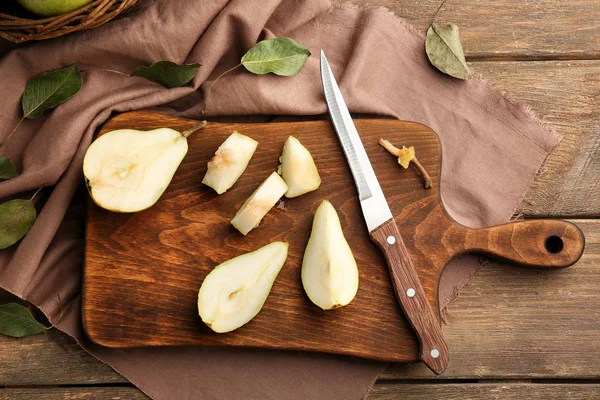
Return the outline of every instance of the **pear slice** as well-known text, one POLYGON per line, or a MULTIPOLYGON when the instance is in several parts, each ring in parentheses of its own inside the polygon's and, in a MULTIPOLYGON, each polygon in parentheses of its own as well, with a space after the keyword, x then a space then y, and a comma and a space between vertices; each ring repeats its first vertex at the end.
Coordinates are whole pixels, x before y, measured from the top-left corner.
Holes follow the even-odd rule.
POLYGON ((292 136, 289 136, 284 145, 282 154, 280 160, 280 174, 288 186, 288 190, 285 194, 286 197, 291 198, 296 197, 317 189, 321 183, 321 179, 311 153, 301 144, 299 140, 292 136))
POLYGON ((255 227, 259 224, 262 219, 284 194, 288 188, 286 184, 280 176, 274 171, 252 194, 244 203, 231 221, 231 223, 237 230, 246 235, 255 227))
POLYGON ((207 171, 202 181, 202 183, 214 189, 218 194, 222 194, 232 187, 246 169, 259 143, 251 138, 234 131, 221 145, 217 150, 213 158, 209 161, 207 171))
POLYGON ((348 305, 354 298, 358 289, 359 277, 357 265, 350 248, 343 234, 338 216, 334 208, 329 201, 325 200, 320 204, 315 214, 311 234, 304 255, 301 272, 301 277, 304 288, 311 301, 324 310, 328 310, 348 305))
POLYGON ((198 311, 203 322, 215 332, 220 333, 232 331, 244 325, 254 318, 261 310, 270 292, 271 288, 287 257, 288 249, 288 244, 284 242, 274 242, 255 251, 238 256, 219 265, 207 275, 199 290, 198 299, 198 311))
POLYGON ((163 128, 146 131, 127 129, 121 129, 108 132, 101 136, 92 143, 86 152, 83 163, 83 171, 89 193, 97 205, 108 210, 118 212, 137 212, 148 208, 155 204, 167 187, 188 150, 187 136, 205 125, 205 121, 196 127, 182 133, 169 128, 163 128))

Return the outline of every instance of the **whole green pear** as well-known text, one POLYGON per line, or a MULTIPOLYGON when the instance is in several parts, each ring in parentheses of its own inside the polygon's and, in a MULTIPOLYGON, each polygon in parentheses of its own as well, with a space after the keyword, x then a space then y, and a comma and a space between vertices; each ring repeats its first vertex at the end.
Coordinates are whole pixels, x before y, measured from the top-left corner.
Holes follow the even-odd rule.
POLYGON ((72 11, 82 7, 92 2, 94 0, 18 0, 19 4, 26 9, 37 15, 45 17, 49 17, 61 15, 72 11))

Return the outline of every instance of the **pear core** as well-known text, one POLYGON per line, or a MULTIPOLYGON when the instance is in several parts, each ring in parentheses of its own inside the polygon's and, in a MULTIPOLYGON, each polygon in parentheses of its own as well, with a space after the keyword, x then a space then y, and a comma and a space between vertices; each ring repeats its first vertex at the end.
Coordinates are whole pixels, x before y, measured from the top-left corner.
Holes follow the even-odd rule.
POLYGON ((207 171, 202 181, 202 183, 212 188, 219 194, 223 193, 233 186, 245 170, 253 155, 259 143, 251 138, 234 131, 221 145, 216 151, 214 156, 208 163, 207 171))
POLYGON ((244 203, 231 221, 232 225, 243 234, 246 235, 259 224, 262 219, 284 194, 288 188, 282 178, 274 171, 255 191, 244 203))
POLYGON ((224 262, 216 267, 207 276, 200 287, 198 297, 198 311, 202 320, 209 328, 218 333, 230 332, 244 325, 254 318, 261 310, 270 292, 274 282, 285 262, 288 251, 288 244, 284 242, 273 242, 253 252, 244 254, 224 262))
POLYGON ((187 139, 179 132, 167 127, 148 131, 125 129, 110 131, 101 136, 92 143, 86 152, 83 163, 83 171, 89 193, 97 205, 108 210, 118 212, 137 212, 148 208, 155 204, 167 187, 188 150, 187 139))

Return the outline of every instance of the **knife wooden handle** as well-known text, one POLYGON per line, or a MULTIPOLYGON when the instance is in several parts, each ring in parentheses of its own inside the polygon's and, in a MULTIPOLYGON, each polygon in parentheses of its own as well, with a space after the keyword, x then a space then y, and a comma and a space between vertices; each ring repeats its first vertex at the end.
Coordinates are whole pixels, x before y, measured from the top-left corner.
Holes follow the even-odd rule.
POLYGON ((390 219, 370 233, 371 239, 378 244, 385 256, 389 268, 390 278, 398 301, 407 318, 417 335, 420 345, 420 358, 435 374, 441 374, 447 366, 449 355, 448 347, 444 339, 438 310, 434 310, 428 300, 413 263, 403 241, 394 219, 390 219))
POLYGON ((463 244, 457 243, 458 252, 477 252, 508 260, 521 265, 536 268, 546 268, 550 269, 567 267, 575 263, 582 255, 585 241, 583 233, 577 226, 569 222, 560 220, 527 220, 514 222, 482 229, 467 229, 463 244))

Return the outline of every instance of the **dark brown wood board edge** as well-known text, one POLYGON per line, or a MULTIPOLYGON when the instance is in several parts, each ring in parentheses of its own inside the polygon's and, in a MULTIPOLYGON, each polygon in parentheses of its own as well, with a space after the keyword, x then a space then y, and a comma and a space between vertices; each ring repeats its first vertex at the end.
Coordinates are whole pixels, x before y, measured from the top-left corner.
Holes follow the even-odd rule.
MULTIPOLYGON (((133 117, 145 120, 145 125, 149 125, 148 121, 157 115, 149 115, 144 112, 133 112, 119 115, 115 117, 104 126, 101 132, 102 133, 109 129, 115 129, 114 124, 115 122, 119 123, 120 118, 133 117)), ((182 121, 178 118, 166 116, 166 117, 171 120, 166 123, 162 122, 162 115, 157 117, 160 121, 160 126, 166 126, 182 130, 196 124, 197 122, 193 120, 182 121)), ((107 342, 100 336, 94 334, 94 332, 86 322, 85 326, 89 337, 93 341, 99 344, 110 347, 130 347, 129 345, 121 346, 122 343, 107 342)), ((416 360, 414 355, 409 356, 397 356, 391 359, 398 362, 416 360)), ((435 139, 439 147, 439 140, 436 135, 435 139)), ((298 347, 297 350, 307 350, 306 348, 298 347)), ((414 126, 421 125, 414 123, 410 123, 414 126)), ((155 128, 151 126, 147 126, 148 129, 155 128)), ((223 125, 231 125, 231 123, 226 123, 223 125)), ((287 123, 283 122, 279 123, 284 125, 287 123)), ((84 313, 86 320, 88 315, 84 313)), ((84 280, 84 287, 87 286, 84 280)), ((94 204, 93 203, 90 199, 90 204, 94 204)), ((379 121, 386 121, 384 120, 376 120, 379 121)), ((350 354, 355 356, 357 354, 350 354)), ((388 360, 388 358, 383 359, 388 360)))

